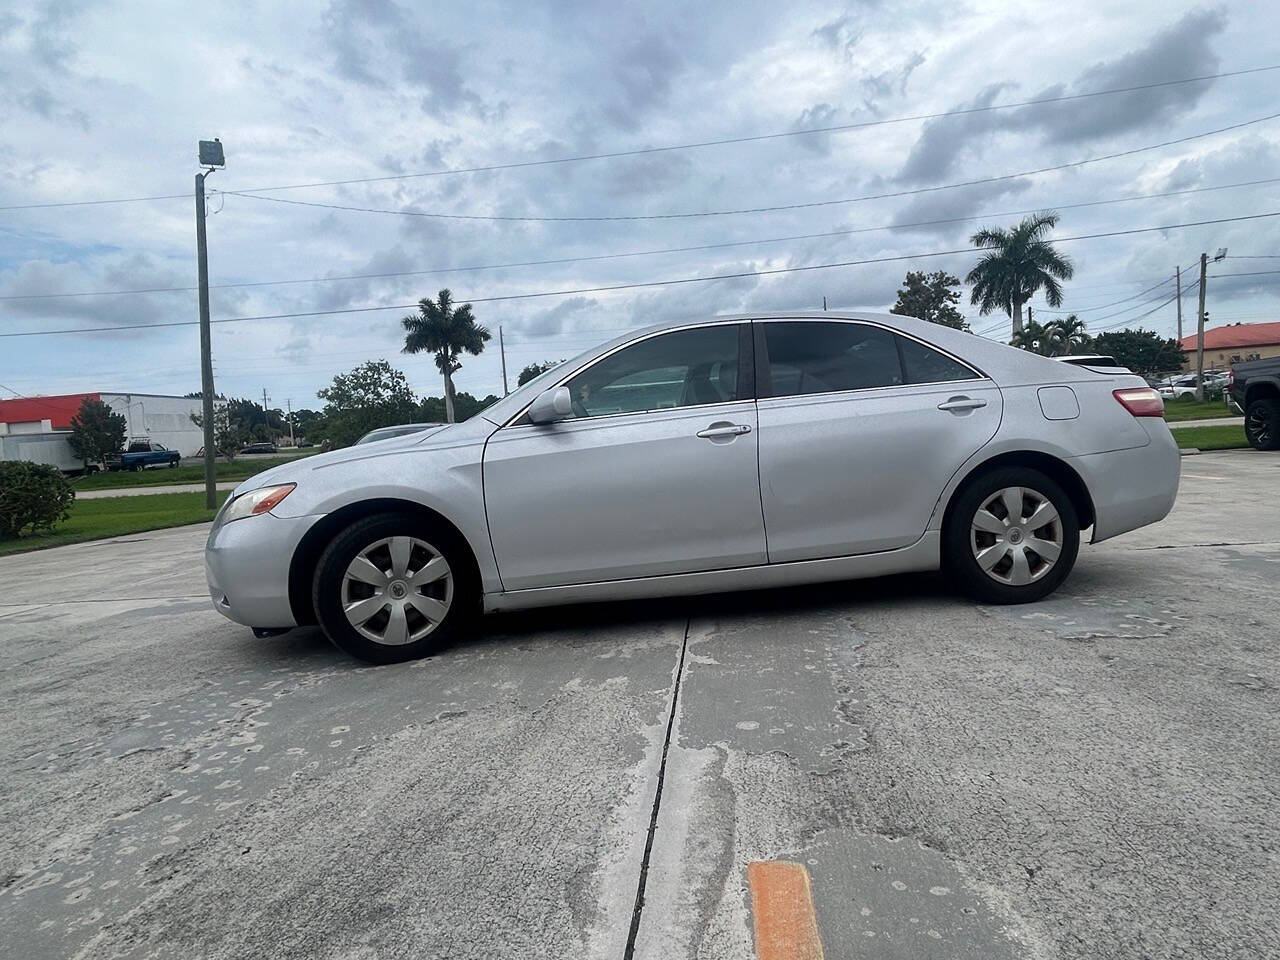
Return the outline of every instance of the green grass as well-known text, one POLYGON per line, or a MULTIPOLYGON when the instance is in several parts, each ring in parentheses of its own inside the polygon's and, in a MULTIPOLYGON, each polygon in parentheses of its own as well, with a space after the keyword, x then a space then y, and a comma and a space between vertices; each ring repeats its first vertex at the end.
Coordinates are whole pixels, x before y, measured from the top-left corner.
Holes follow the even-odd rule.
POLYGON ((1201 419, 1224 418, 1240 415, 1233 409, 1228 409, 1222 400, 1214 401, 1198 402, 1193 399, 1166 400, 1164 417, 1167 422, 1176 422, 1201 419))
MULTIPOLYGON (((73 487, 78 491, 98 490, 187 483, 202 483, 204 479, 204 468, 202 464, 175 468, 155 467, 138 472, 128 471, 111 471, 93 474, 73 479, 73 487)), ((242 480, 273 467, 296 460, 301 457, 283 457, 266 459, 238 460, 228 463, 215 463, 215 476, 218 481, 242 480)))
POLYGON ((1245 448, 1249 446, 1245 436, 1243 425, 1233 425, 1193 427, 1181 428, 1171 432, 1180 448, 1195 448, 1203 451, 1245 448))
MULTIPOLYGON (((0 555, 11 554, 165 528, 210 521, 215 513, 204 508, 204 493, 171 493, 107 498, 78 501, 72 505, 69 518, 57 526, 53 532, 36 534, 14 540, 0 540, 0 555)), ((216 495, 220 504, 230 491, 221 491, 216 495)))

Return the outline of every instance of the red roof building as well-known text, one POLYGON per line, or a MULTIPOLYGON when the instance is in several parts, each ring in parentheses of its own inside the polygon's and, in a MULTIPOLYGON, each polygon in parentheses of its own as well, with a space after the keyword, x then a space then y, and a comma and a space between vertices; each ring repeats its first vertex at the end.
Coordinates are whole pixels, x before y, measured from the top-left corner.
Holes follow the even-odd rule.
POLYGON ((45 396, 10 399, 0 399, 0 424, 38 424, 47 420, 53 430, 70 430, 72 420, 85 398, 101 399, 100 393, 83 393, 69 395, 45 396))
MULTIPOLYGON (((1280 322, 1246 324, 1240 323, 1205 330, 1205 369, 1224 369, 1235 363, 1268 357, 1280 356, 1280 322)), ((1193 334, 1181 338, 1180 345, 1187 355, 1186 369, 1195 368, 1198 336, 1193 334)))

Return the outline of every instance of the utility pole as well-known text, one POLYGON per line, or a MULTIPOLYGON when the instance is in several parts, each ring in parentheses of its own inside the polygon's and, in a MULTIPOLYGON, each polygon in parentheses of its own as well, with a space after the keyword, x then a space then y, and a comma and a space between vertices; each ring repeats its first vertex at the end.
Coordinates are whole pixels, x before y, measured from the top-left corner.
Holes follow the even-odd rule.
POLYGON ((503 329, 501 324, 499 330, 500 349, 502 372, 504 387, 504 397, 509 393, 506 367, 505 350, 503 336, 503 329))
POLYGON ((290 445, 296 447, 296 442, 294 434, 294 426, 291 407, 291 399, 287 398, 286 402, 288 413, 288 420, 290 439, 290 445))
POLYGON ((1033 322, 1033 314, 1031 304, 1027 304, 1027 328, 1030 328, 1031 323, 1033 322))
POLYGON ((270 430, 268 408, 268 404, 269 400, 266 388, 264 386, 263 391, 263 403, 262 405, 264 413, 264 428, 269 432, 270 430))
POLYGON ((205 509, 213 510, 216 506, 214 409, 214 387, 211 350, 210 313, 206 229, 205 178, 225 163, 223 149, 217 138, 212 141, 199 141, 199 164, 209 168, 195 175, 195 197, 197 242, 199 318, 205 479, 205 509))
POLYGON ((823 312, 827 312, 828 307, 827 304, 827 299, 824 294, 823 299, 823 312))
POLYGON ((1199 402, 1204 402, 1204 387, 1203 378, 1204 356, 1205 316, 1207 261, 1207 253, 1202 253, 1200 259, 1198 306, 1198 326, 1196 372, 1197 376, 1196 389, 1196 397, 1199 402))
POLYGON ((1177 328, 1177 335, 1180 343, 1183 336, 1182 309, 1181 289, 1180 274, 1180 265, 1175 269, 1176 300, 1177 328))

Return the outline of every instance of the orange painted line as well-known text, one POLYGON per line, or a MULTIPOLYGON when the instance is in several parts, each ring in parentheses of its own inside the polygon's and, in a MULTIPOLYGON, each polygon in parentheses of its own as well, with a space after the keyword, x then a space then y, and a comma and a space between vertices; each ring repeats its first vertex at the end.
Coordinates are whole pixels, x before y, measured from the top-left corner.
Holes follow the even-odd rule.
POLYGON ((818 930, 808 871, 802 864, 783 861, 756 861, 748 864, 747 872, 752 902, 755 943, 757 960, 823 960, 824 954, 818 930))

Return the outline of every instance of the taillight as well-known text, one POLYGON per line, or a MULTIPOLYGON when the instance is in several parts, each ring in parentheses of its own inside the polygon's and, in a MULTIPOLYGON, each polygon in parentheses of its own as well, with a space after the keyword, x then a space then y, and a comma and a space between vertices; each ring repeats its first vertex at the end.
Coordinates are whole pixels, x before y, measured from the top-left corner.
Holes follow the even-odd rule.
POLYGON ((1226 381, 1226 385, 1228 392, 1234 389, 1234 368, 1228 370, 1226 381))
POLYGON ((1164 413, 1164 403, 1159 393, 1150 387, 1114 389, 1113 395, 1120 404, 1134 417, 1142 417, 1147 416, 1162 417, 1164 413))

